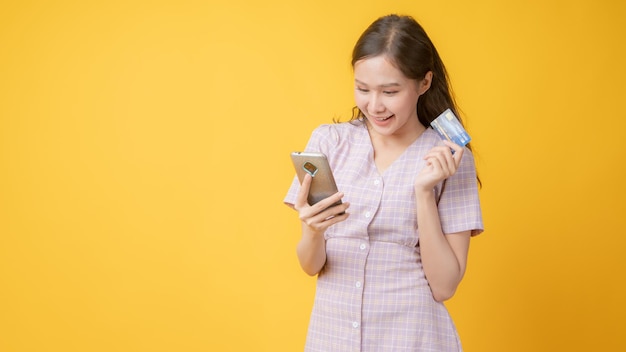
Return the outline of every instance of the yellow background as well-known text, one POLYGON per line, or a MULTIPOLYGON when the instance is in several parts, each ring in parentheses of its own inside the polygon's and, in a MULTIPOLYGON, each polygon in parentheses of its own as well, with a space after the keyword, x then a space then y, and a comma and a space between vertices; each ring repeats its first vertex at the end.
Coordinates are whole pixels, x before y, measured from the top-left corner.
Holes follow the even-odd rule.
POLYGON ((0 6, 0 351, 301 351, 316 281, 299 270, 294 249, 300 235, 297 216, 281 203, 293 175, 288 152, 303 148, 313 128, 336 117, 347 118, 353 105, 350 51, 360 32, 377 17, 392 12, 411 14, 426 27, 447 65, 476 150, 486 233, 472 240, 468 273, 456 296, 447 303, 467 351, 623 351, 626 310, 624 281, 626 148, 624 107, 626 8, 624 1, 335 1, 73 1, 4 1, 0 6))

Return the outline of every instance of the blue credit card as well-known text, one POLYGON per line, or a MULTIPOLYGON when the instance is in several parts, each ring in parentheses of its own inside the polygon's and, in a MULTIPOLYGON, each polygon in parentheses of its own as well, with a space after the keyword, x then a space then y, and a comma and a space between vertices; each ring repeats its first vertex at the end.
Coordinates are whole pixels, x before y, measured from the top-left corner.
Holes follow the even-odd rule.
POLYGON ((431 122, 431 126, 437 131, 442 138, 450 141, 458 145, 463 146, 470 142, 471 138, 465 130, 456 116, 451 109, 447 109, 435 119, 431 122))

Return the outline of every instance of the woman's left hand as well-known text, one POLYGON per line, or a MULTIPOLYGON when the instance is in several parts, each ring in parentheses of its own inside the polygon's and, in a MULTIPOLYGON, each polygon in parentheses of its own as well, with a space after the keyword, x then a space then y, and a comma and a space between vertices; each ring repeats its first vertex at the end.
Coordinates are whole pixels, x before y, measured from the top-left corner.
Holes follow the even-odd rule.
POLYGON ((431 149, 424 158, 426 165, 420 172, 416 178, 415 183, 415 188, 419 190, 428 191, 432 191, 436 184, 445 179, 455 174, 460 164, 462 156, 463 156, 464 148, 454 143, 444 140, 444 146, 438 146, 431 149), (453 155, 451 149, 455 150, 453 155))

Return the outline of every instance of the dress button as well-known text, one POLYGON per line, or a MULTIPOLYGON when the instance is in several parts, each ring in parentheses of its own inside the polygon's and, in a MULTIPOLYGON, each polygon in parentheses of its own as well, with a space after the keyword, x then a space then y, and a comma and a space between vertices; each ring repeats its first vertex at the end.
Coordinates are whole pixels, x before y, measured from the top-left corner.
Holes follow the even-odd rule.
POLYGON ((355 329, 359 327, 360 323, 359 325, 359 322, 354 321, 352 324, 353 328, 355 328, 355 329))
POLYGON ((374 181, 374 185, 379 185, 380 184, 380 180, 379 179, 375 179, 374 181))
POLYGON ((357 281, 355 285, 357 288, 361 288, 362 284, 360 281, 357 281))
POLYGON ((369 218, 371 215, 372 214, 368 211, 366 211, 364 215, 365 215, 366 218, 369 218))
POLYGON ((361 243, 359 247, 360 249, 361 250, 365 250, 367 247, 367 245, 363 243, 362 244, 361 243))

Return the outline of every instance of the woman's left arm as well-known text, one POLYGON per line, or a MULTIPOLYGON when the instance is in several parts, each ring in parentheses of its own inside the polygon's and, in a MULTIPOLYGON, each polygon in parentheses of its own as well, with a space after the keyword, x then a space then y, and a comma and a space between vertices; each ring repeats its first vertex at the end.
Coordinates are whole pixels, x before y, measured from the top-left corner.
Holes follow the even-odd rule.
POLYGON ((451 298, 454 294, 465 273, 470 240, 470 231, 466 231, 444 235, 440 222, 434 192, 416 192, 418 228, 420 229, 419 241, 422 263, 426 278, 431 288, 432 293, 435 300, 441 302, 451 298))
POLYGON ((453 143, 445 141, 446 146, 434 147, 425 157, 426 165, 415 180, 415 190, 417 214, 417 220, 419 231, 419 243, 422 263, 426 278, 430 286, 434 299, 441 302, 451 298, 454 294, 465 273, 467 261, 471 231, 464 231, 456 233, 444 234, 442 228, 435 196, 434 188, 436 184, 456 173, 463 155, 463 148, 453 143), (455 153, 451 153, 450 148, 454 149, 455 153))

